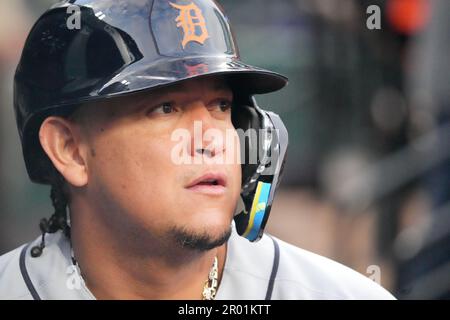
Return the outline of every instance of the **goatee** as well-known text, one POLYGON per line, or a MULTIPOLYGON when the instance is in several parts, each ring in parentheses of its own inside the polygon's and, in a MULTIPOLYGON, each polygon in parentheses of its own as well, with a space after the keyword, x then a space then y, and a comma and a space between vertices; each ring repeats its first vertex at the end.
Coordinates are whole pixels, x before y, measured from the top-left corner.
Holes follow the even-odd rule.
POLYGON ((201 233, 193 231, 188 230, 184 228, 175 227, 171 229, 169 234, 175 239, 176 243, 183 248, 187 248, 192 250, 203 251, 208 251, 217 247, 221 246, 227 242, 230 237, 232 232, 231 226, 221 234, 214 236, 206 232, 201 233))

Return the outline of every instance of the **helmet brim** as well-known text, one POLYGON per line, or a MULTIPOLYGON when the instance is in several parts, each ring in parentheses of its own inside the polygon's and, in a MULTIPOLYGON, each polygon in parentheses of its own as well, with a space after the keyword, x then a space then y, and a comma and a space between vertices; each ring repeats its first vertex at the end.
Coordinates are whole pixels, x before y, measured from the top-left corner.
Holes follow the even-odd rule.
POLYGON ((98 95, 103 97, 115 95, 119 95, 162 87, 195 78, 207 76, 221 75, 226 76, 232 85, 237 87, 240 91, 250 95, 257 94, 264 94, 280 90, 288 84, 288 79, 280 74, 246 64, 232 57, 216 57, 197 57, 190 59, 172 59, 150 64, 140 63, 127 67, 126 72, 121 72, 105 83, 98 90, 98 95))

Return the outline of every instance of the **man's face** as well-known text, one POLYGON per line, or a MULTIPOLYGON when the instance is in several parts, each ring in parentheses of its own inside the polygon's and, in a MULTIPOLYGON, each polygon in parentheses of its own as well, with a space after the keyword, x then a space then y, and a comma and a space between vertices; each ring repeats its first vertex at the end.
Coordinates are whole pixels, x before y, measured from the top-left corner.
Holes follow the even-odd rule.
POLYGON ((79 112, 82 131, 82 144, 89 149, 87 161, 88 181, 85 194, 105 222, 115 228, 128 226, 133 230, 140 230, 157 237, 198 249, 206 249, 222 244, 227 238, 241 188, 241 167, 239 161, 239 143, 231 119, 232 92, 221 78, 204 78, 184 82, 180 84, 131 97, 118 99, 81 108, 79 112), (179 149, 185 152, 181 162, 179 149), (205 138, 212 131, 211 139, 205 138), (222 139, 216 139, 219 132, 222 139))

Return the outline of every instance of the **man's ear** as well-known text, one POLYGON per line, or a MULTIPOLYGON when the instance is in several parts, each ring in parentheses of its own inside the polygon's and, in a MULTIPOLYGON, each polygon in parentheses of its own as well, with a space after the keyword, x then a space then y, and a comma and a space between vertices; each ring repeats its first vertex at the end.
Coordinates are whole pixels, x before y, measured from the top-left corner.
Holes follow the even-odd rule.
POLYGON ((64 177, 70 184, 76 187, 81 187, 87 184, 88 179, 87 170, 87 158, 80 140, 79 128, 77 128, 75 123, 60 117, 52 116, 45 119, 40 128, 39 137, 42 147, 52 162, 55 167, 64 177))

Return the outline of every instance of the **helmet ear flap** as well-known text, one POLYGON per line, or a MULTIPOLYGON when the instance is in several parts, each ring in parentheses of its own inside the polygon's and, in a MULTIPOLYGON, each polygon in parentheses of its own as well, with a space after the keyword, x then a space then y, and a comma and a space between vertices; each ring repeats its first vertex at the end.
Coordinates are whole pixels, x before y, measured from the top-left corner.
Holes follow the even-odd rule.
POLYGON ((258 165, 259 155, 257 151, 258 149, 258 133, 261 126, 261 121, 255 108, 249 105, 239 104, 232 108, 232 121, 234 126, 238 132, 238 135, 240 140, 240 144, 242 175, 242 187, 246 184, 251 176, 256 172, 258 165))
POLYGON ((232 121, 237 130, 241 145, 242 181, 241 196, 236 210, 234 219, 238 234, 246 238, 250 241, 256 241, 261 238, 269 216, 275 192, 281 178, 288 142, 287 131, 279 116, 271 112, 266 112, 258 107, 255 100, 251 99, 249 104, 239 103, 232 110, 232 121))

